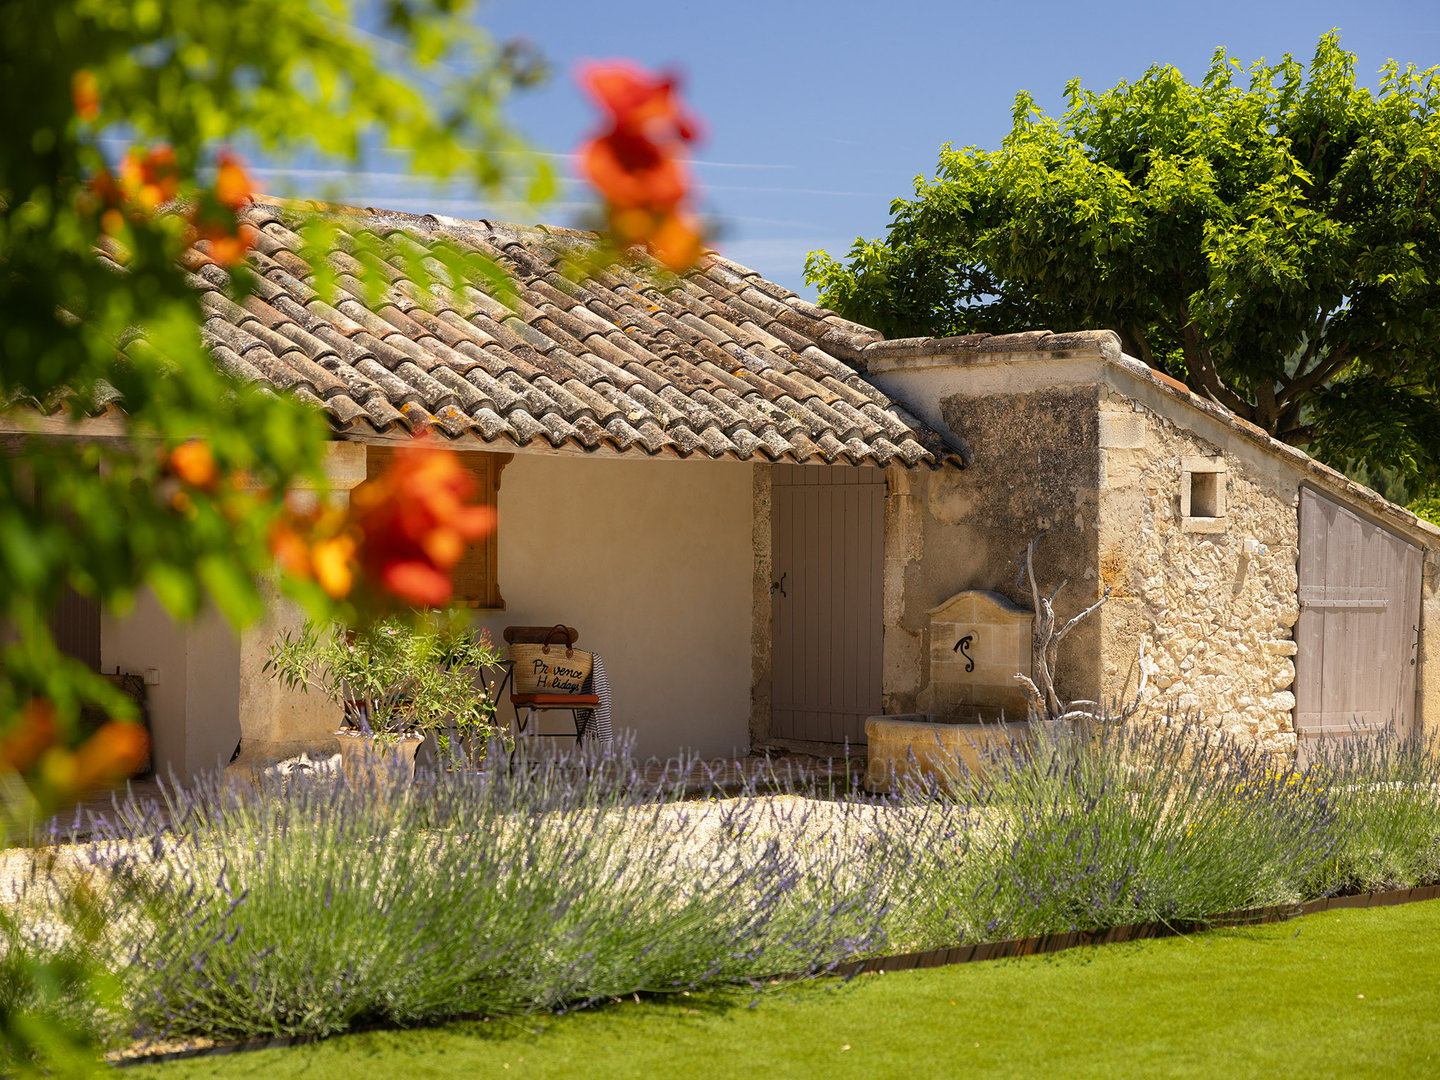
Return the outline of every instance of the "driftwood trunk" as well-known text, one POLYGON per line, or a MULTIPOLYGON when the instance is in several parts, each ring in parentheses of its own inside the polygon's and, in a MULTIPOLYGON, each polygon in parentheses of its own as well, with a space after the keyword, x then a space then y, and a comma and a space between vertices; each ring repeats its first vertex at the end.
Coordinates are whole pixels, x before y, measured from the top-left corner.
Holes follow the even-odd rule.
MULTIPOLYGON (((1015 677, 1022 685, 1028 704, 1028 718, 1032 721, 1065 721, 1103 718, 1104 714, 1099 704, 1091 701, 1062 701, 1055 688, 1059 646, 1072 630, 1101 607, 1110 597, 1108 585, 1099 599, 1058 627, 1053 604, 1067 583, 1063 581, 1046 597, 1037 583, 1033 564, 1038 537, 1028 543, 1024 556, 1023 572, 1030 589, 1035 616, 1032 649, 1033 678, 1018 673, 1015 677)), ((1146 688, 1147 676, 1142 645, 1139 661, 1140 681, 1134 700, 1111 714, 1112 719, 1126 719, 1137 711, 1146 688)))

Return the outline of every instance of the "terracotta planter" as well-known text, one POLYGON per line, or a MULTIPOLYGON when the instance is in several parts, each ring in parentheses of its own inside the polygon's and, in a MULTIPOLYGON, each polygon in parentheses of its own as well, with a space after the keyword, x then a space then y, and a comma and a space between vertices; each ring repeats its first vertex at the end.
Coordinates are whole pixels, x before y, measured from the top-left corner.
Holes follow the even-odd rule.
POLYGON ((416 754, 424 739, 423 735, 406 735, 382 740, 374 736, 347 729, 335 732, 341 758, 341 768, 348 782, 355 783, 392 779, 396 781, 407 782, 414 779, 416 754))

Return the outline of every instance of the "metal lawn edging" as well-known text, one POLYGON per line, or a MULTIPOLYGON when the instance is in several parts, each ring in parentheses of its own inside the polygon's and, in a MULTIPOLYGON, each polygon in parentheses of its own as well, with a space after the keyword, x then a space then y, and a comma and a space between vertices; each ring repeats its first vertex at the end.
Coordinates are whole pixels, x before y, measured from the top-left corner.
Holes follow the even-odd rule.
MULTIPOLYGON (((1073 931, 916 951, 841 963, 826 973, 844 978, 865 974, 925 969, 986 960, 1014 958, 1051 953, 1079 947, 1176 936, 1209 930, 1280 922, 1333 909, 1381 907, 1440 898, 1440 884, 1421 887, 1329 897, 1306 902, 1231 911, 1200 920, 1124 924, 1096 931, 1073 931)), ((804 978, 801 973, 778 978, 804 978)))

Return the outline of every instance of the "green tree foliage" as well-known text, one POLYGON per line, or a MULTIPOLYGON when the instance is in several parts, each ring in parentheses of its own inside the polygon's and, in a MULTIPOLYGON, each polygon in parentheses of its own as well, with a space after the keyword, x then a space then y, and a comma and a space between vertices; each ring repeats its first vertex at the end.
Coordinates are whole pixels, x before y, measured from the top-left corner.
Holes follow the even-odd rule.
MULTIPOLYGON (((211 601, 238 624, 260 612, 255 577, 270 565, 266 531, 291 481, 318 478, 326 428, 315 412, 222 374, 200 343, 201 307, 180 263, 192 236, 183 205, 214 203, 218 156, 230 142, 355 161, 380 150, 400 151, 414 172, 470 178, 493 189, 519 176, 542 198, 547 174, 504 124, 499 108, 508 90, 535 77, 536 65, 520 51, 495 45, 473 25, 466 0, 228 0, 224 4, 121 0, 0 0, 0 583, 0 736, 29 700, 50 700, 68 720, 87 699, 124 714, 129 703, 81 666, 58 655, 45 618, 67 586, 121 612, 147 584, 176 617, 187 617, 211 601), (116 169, 126 145, 152 149, 170 146, 182 212, 146 212, 132 203, 110 213, 94 179, 116 169), (177 477, 168 452, 197 437, 209 445, 221 476, 246 477, 246 499, 177 477), (69 422, 88 424, 93 438, 56 437, 69 422), (124 264, 97 258, 100 246, 124 264)), ((232 296, 243 296, 251 279, 242 265, 229 272, 232 296)), ((313 585, 304 597, 319 614, 325 600, 313 585)))
MULTIPOLYGON (((145 585, 180 619, 212 602, 238 625, 260 613, 257 578, 273 566, 266 535, 292 482, 323 483, 324 421, 308 408, 222 374, 201 343, 202 308, 185 275, 186 250, 215 214, 229 213, 221 177, 226 142, 355 161, 379 150, 401 151, 412 172, 461 177, 495 189, 519 178, 532 198, 544 197, 549 174, 508 129, 499 110, 507 92, 540 73, 524 50, 494 46, 473 24, 468 0, 229 0, 217 4, 152 0, 0 0, 0 807, 30 797, 10 769, 33 769, 43 809, 86 785, 81 774, 102 775, 106 748, 93 739, 73 756, 49 745, 90 701, 118 716, 134 713, 130 702, 78 662, 59 655, 46 618, 67 588, 122 613, 145 585), (163 166, 120 197, 112 179, 127 145, 163 166)), ((86 1026, 64 1018, 98 1005, 101 986, 83 949, 54 962, 37 960, 9 939, 0 943, 0 1057, 25 1075, 86 1076, 98 1072, 86 1026)), ((317 586, 291 581, 288 587, 318 615, 336 613, 317 586)), ((241 299, 253 281, 242 265, 227 274, 230 294, 241 299)), ((449 272, 497 273, 495 266, 474 266, 436 253, 449 272)), ((361 270, 362 284, 379 292, 384 283, 361 270)), ((15 928, 0 912, 0 938, 15 928)))
POLYGON ((818 251, 807 260, 807 276, 825 303, 851 318, 898 335, 1108 327, 1118 332, 1128 353, 1170 373, 1268 432, 1335 464, 1391 477, 1391 494, 1406 494, 1440 478, 1440 75, 1388 62, 1376 93, 1356 84, 1355 61, 1333 32, 1321 38, 1308 69, 1287 55, 1278 64, 1254 63, 1248 73, 1222 49, 1199 85, 1165 65, 1098 95, 1071 81, 1063 118, 1046 117, 1025 92, 1017 97, 1013 129, 997 151, 943 147, 936 177, 916 179, 916 198, 896 200, 884 240, 858 240, 844 263, 818 251))

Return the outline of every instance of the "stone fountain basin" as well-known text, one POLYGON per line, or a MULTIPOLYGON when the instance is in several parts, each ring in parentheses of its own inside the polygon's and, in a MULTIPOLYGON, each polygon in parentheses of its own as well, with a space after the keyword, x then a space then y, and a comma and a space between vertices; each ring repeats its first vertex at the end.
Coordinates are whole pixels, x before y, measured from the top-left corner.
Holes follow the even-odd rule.
POLYGON ((906 783, 935 781, 942 784, 984 773, 987 759, 996 752, 1028 737, 1028 725, 1024 722, 1007 722, 1000 718, 969 715, 947 720, 924 714, 910 714, 868 717, 865 724, 868 747, 866 787, 873 792, 892 791, 906 783))

